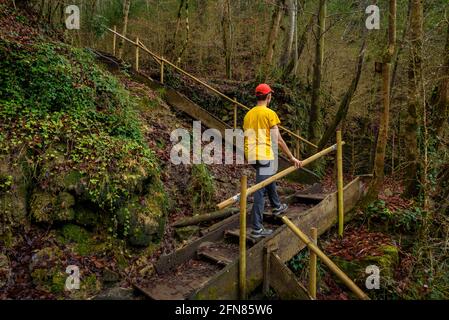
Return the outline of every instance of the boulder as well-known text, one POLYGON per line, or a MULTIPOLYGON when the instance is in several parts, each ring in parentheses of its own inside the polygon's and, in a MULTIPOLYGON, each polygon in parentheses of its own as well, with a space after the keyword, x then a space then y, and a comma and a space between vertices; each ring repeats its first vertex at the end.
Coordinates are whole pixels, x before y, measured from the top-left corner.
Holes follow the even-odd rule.
POLYGON ((198 235, 199 231, 200 231, 200 227, 195 225, 190 225, 192 226, 189 226, 178 228, 175 229, 175 233, 178 239, 181 241, 187 240, 193 236, 198 235))
POLYGON ((150 195, 143 197, 135 196, 125 203, 117 212, 118 223, 123 227, 124 233, 127 237, 130 244, 136 246, 147 246, 152 242, 160 239, 165 222, 163 214, 163 210, 159 196, 150 195))
POLYGON ((61 192, 57 195, 37 189, 36 188, 31 197, 30 206, 31 213, 34 219, 38 222, 50 223, 72 221, 75 217, 75 212, 73 208, 75 204, 75 199, 69 192, 61 192))
POLYGON ((4 286, 6 285, 10 282, 12 274, 11 266, 10 262, 8 258, 5 254, 0 253, 0 289, 4 286))

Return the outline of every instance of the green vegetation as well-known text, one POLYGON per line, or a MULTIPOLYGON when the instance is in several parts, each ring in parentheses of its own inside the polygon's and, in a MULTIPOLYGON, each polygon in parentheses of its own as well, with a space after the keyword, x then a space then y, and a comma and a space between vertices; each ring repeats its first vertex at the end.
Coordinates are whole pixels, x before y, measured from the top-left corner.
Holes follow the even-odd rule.
POLYGON ((135 107, 135 101, 117 80, 96 65, 91 54, 87 51, 59 43, 40 42, 31 46, 0 39, 0 128, 2 133, 0 141, 0 196, 6 205, 0 212, 0 216, 8 217, 11 226, 21 220, 10 217, 28 202, 32 219, 38 222, 51 224, 60 221, 77 221, 86 226, 96 220, 93 214, 108 217, 103 223, 112 225, 111 230, 114 234, 132 237, 132 232, 140 233, 140 223, 144 220, 153 219, 158 226, 162 224, 166 202, 159 178, 160 169, 153 152, 144 144, 141 126, 135 107), (141 208, 138 215, 131 211, 129 219, 121 220, 117 218, 137 196, 151 199, 148 205, 141 208), (8 200, 8 197, 19 198, 23 201, 8 200), (14 163, 15 171, 9 163, 14 163))

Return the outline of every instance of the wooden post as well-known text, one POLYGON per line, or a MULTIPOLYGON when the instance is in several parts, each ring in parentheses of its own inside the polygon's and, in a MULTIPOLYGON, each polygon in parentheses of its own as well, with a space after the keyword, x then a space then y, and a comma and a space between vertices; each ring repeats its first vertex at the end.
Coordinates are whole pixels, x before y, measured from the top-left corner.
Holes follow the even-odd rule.
POLYGON ((114 29, 113 38, 113 55, 116 56, 116 37, 117 39, 116 32, 116 26, 114 26, 113 31, 114 29))
MULTIPOLYGON (((314 299, 316 299, 317 285, 317 257, 315 253, 311 250, 309 248, 309 292, 310 296, 314 299)), ((317 244, 317 228, 313 227, 311 229, 311 237, 316 246, 317 244)))
POLYGON ((238 128, 237 127, 237 115, 238 117, 237 110, 238 112, 237 107, 237 101, 238 100, 234 99, 235 102, 234 107, 234 129, 238 128))
POLYGON ((241 179, 240 214, 240 228, 239 247, 240 251, 239 270, 239 281, 240 295, 240 299, 245 300, 246 298, 246 255, 246 216, 247 194, 247 176, 243 175, 241 179))
POLYGON ((139 71, 139 37, 137 37, 136 39, 136 43, 135 60, 135 67, 136 71, 139 71))
POLYGON ((358 298, 365 300, 369 300, 368 295, 359 288, 340 268, 315 245, 306 234, 305 234, 289 219, 285 215, 281 219, 293 232, 295 234, 299 237, 301 241, 305 243, 308 248, 314 252, 321 261, 326 264, 329 268, 358 298))
POLYGON ((161 84, 164 84, 164 62, 165 60, 163 56, 161 58, 160 73, 160 80, 161 84))
POLYGON ((337 177, 338 199, 338 233, 340 237, 343 237, 344 223, 344 209, 343 186, 343 162, 342 137, 341 132, 339 129, 337 132, 337 177))

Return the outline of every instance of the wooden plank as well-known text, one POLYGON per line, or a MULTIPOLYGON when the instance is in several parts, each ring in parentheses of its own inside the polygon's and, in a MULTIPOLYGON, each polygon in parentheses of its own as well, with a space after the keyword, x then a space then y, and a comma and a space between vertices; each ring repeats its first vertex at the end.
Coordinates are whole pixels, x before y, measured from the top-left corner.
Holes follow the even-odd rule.
POLYGON ((224 237, 224 231, 230 228, 238 226, 238 215, 234 215, 224 220, 225 222, 219 227, 202 237, 196 240, 190 244, 170 254, 166 255, 162 255, 156 263, 155 266, 157 272, 162 273, 166 272, 172 269, 182 263, 190 259, 194 258, 198 249, 200 245, 206 242, 214 242, 224 237))
MULTIPOLYGON (((236 229, 226 230, 225 233, 226 236, 229 236, 237 240, 240 238, 240 229, 238 228, 236 229)), ((251 230, 252 229, 248 228, 246 230, 246 241, 252 243, 250 244, 255 244, 258 240, 259 239, 252 238, 250 235, 251 230)))
MULTIPOLYGON (((292 232, 284 225, 276 230, 272 236, 262 240, 248 250, 247 264, 248 280, 248 293, 257 288, 262 282, 263 277, 264 247, 268 245, 280 248, 278 255, 281 261, 285 263, 306 246, 298 241, 294 241, 292 232)), ((305 231, 310 232, 311 227, 317 227, 319 236, 335 224, 337 220, 337 195, 334 193, 329 195, 316 206, 304 212, 295 212, 293 209, 288 215, 295 225, 305 231)), ((238 299, 238 258, 212 278, 201 288, 190 295, 190 299, 238 299)), ((349 213, 366 192, 366 186, 370 179, 369 177, 358 177, 344 188, 345 212, 349 213)), ((347 214, 348 220, 352 216, 347 214)))
POLYGON ((306 289, 297 279, 293 273, 281 260, 279 256, 275 253, 270 253, 270 263, 269 280, 269 284, 274 290, 282 300, 312 300, 306 289))
POLYGON ((197 254, 201 257, 204 257, 218 264, 225 265, 230 264, 232 261, 232 259, 230 258, 218 251, 202 250, 197 254))

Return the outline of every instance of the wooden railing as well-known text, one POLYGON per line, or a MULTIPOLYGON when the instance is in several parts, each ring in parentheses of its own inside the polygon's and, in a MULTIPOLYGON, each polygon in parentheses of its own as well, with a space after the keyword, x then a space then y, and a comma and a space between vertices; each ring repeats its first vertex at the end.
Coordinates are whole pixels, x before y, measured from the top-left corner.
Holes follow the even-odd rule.
MULTIPOLYGON (((153 58, 160 66, 160 81, 163 85, 164 81, 165 65, 169 66, 180 73, 186 76, 210 90, 222 98, 230 102, 234 105, 233 122, 234 129, 237 127, 237 108, 239 107, 245 110, 250 110, 250 108, 234 99, 226 95, 202 80, 174 64, 162 56, 150 51, 138 38, 134 41, 122 35, 116 31, 116 27, 113 29, 107 28, 107 30, 113 34, 113 53, 115 56, 116 50, 116 37, 119 37, 136 47, 135 52, 135 67, 138 72, 139 68, 140 50, 142 50, 153 58)), ((294 138, 307 144, 317 149, 318 149, 318 146, 309 141, 288 129, 283 126, 279 126, 279 128, 287 133, 294 138)))
MULTIPOLYGON (((247 185, 247 177, 243 176, 241 179, 240 193, 216 205, 219 209, 223 209, 232 205, 238 201, 240 202, 240 241, 239 246, 240 250, 239 261, 239 289, 241 299, 246 299, 246 235, 247 197, 259 190, 296 170, 294 165, 284 170, 259 183, 248 188, 247 185)), ((282 216, 282 220, 305 244, 309 249, 310 255, 309 266, 310 270, 309 281, 309 295, 316 300, 316 286, 317 258, 320 258, 329 268, 358 298, 366 300, 369 298, 361 289, 318 248, 317 243, 317 228, 311 228, 311 239, 296 226, 286 216, 282 216)), ((338 232, 339 236, 343 236, 344 223, 343 172, 342 147, 345 143, 341 138, 341 132, 337 130, 337 144, 325 149, 302 161, 302 165, 305 166, 334 151, 337 151, 337 191, 338 195, 337 199, 338 203, 338 232)))

